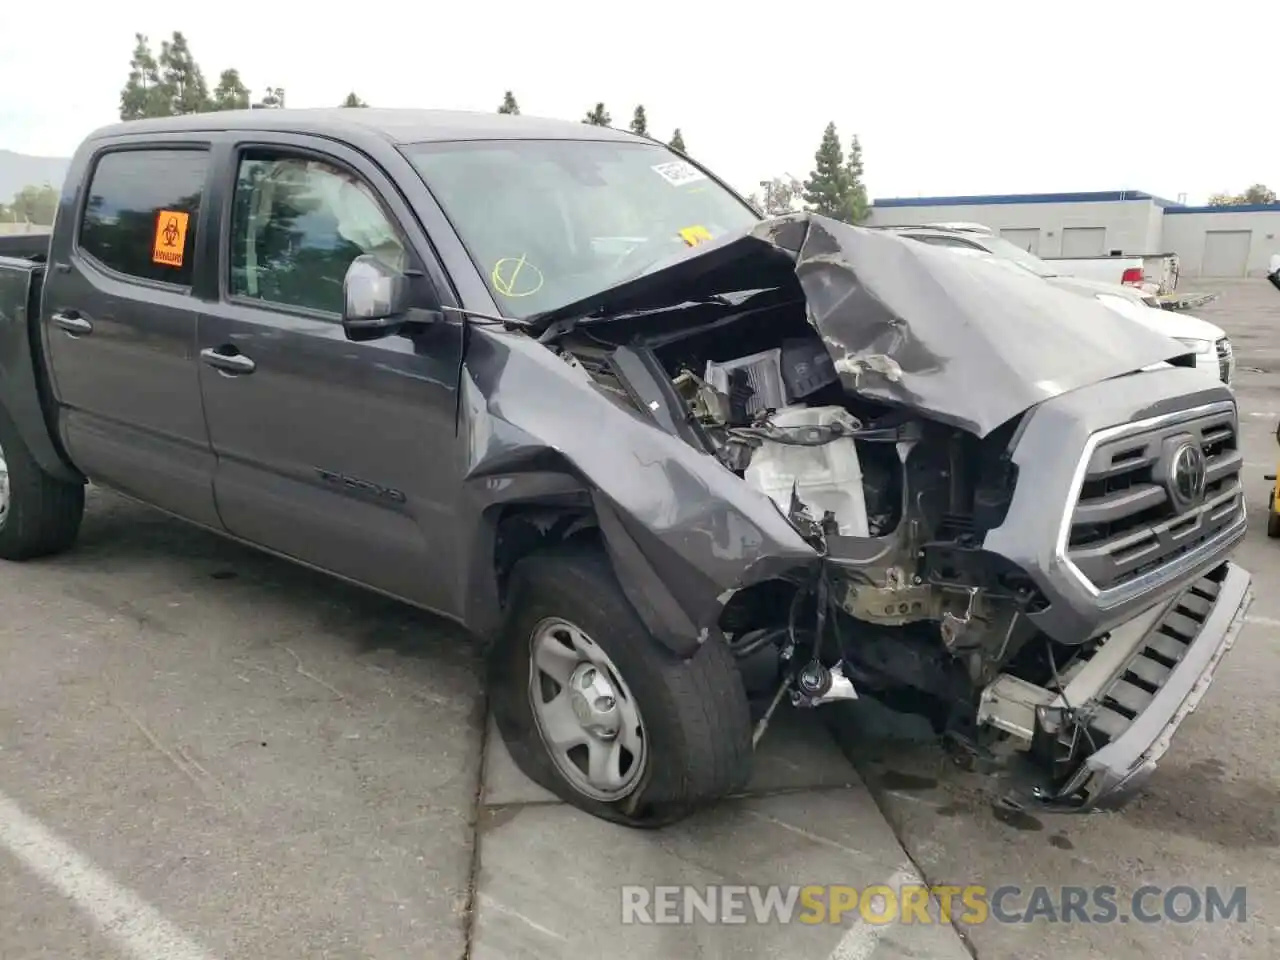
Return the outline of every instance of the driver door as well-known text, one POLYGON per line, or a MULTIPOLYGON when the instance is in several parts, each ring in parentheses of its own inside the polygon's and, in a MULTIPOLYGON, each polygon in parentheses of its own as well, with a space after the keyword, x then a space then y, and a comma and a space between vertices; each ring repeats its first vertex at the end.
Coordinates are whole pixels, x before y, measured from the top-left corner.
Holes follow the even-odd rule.
POLYGON ((437 610, 448 612, 453 505, 460 482, 460 462, 454 427, 461 339, 458 325, 437 323, 415 336, 395 336, 359 343, 346 339, 341 323, 345 269, 358 255, 373 254, 400 271, 420 262, 402 222, 412 217, 379 171, 352 150, 306 138, 283 139, 280 143, 238 144, 223 212, 220 295, 198 318, 200 381, 215 463, 214 491, 219 515, 229 533, 284 555, 437 610))

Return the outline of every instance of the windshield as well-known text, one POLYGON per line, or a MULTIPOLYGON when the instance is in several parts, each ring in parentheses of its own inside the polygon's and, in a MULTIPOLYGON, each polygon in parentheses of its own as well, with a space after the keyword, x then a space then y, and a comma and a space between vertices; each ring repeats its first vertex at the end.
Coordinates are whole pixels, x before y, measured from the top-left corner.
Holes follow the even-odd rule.
POLYGON ((1057 273, 1047 262, 1004 238, 992 236, 981 237, 979 242, 995 256, 1015 262, 1041 277, 1057 277, 1057 273))
POLYGON ((501 140, 413 145, 404 150, 445 212, 505 315, 521 318, 562 306, 631 278, 701 242, 746 229, 758 221, 756 214, 732 193, 660 144, 574 140, 501 140))

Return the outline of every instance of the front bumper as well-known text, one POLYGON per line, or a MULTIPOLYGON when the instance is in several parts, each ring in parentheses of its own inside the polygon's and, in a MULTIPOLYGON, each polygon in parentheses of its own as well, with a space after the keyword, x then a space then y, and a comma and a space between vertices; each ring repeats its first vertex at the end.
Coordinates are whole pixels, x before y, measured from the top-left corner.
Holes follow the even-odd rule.
POLYGON ((1226 652, 1233 646, 1252 600, 1251 574, 1228 560, 1192 584, 1151 623, 1133 655, 1123 662, 1081 713, 1080 723, 1106 719, 1112 723, 1107 744, 1088 756, 1057 792, 1037 791, 1038 798, 1055 807, 1071 810, 1113 809, 1127 802, 1156 768, 1181 723, 1198 706, 1226 652), (1130 698, 1139 669, 1150 677, 1149 665, 1172 661, 1177 658, 1144 708, 1121 727, 1115 724, 1116 708, 1130 698), (1185 600, 1205 612, 1194 637, 1186 637, 1192 619, 1180 605, 1185 600))

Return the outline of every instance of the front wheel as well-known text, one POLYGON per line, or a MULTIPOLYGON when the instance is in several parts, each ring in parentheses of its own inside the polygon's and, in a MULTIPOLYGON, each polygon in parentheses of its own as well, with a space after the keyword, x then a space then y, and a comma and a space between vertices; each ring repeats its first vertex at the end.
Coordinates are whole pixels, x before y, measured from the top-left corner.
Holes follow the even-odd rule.
POLYGON ((1280 517, 1276 512, 1275 494, 1274 489, 1269 496, 1267 528, 1267 536, 1270 538, 1280 538, 1280 517))
POLYGON ((527 557, 513 571, 507 625, 492 655, 491 700, 498 727, 515 762, 526 775, 564 800, 596 816, 635 827, 657 827, 677 821, 698 808, 746 785, 752 756, 749 708, 739 673, 730 651, 717 639, 708 639, 687 661, 674 656, 649 635, 622 592, 601 549, 583 545, 565 545, 527 557))

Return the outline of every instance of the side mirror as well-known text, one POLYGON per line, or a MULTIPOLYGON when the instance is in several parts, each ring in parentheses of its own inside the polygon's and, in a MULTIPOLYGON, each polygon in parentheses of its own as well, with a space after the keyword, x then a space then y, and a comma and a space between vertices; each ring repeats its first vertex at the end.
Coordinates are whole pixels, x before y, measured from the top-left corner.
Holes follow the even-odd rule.
POLYGON ((408 278, 371 254, 358 256, 350 265, 343 280, 344 306, 342 324, 349 340, 368 340, 391 335, 397 332, 406 320, 410 302, 408 278))

